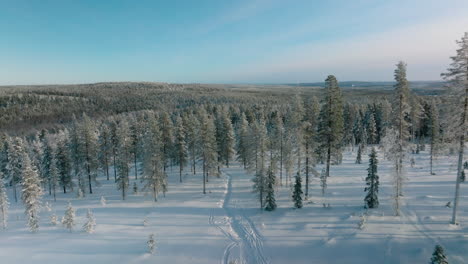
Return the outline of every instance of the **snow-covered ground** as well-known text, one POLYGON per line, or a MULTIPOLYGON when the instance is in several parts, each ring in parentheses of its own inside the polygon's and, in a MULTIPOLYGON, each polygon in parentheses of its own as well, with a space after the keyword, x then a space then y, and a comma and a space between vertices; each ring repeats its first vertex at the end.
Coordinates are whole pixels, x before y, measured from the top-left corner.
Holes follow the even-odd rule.
POLYGON ((367 174, 367 156, 363 156, 363 164, 355 164, 355 153, 346 152, 342 165, 332 167, 325 199, 321 195, 318 178, 314 178, 310 185, 310 198, 301 209, 293 209, 288 186, 278 187, 276 195, 278 207, 274 212, 260 211, 256 197, 252 192, 251 176, 236 164, 224 169, 222 178, 211 178, 206 196, 201 193, 201 174, 185 176, 184 183, 179 183, 176 169, 169 175, 170 181, 169 192, 156 203, 151 202, 151 197, 141 193, 129 195, 126 201, 122 201, 113 181, 107 181, 101 176, 99 180, 102 185, 95 188, 95 193, 82 199, 76 198, 76 194, 59 194, 57 202, 45 194, 44 201, 50 203, 51 211, 44 209, 41 213, 41 225, 38 233, 31 234, 25 224, 25 217, 21 203, 15 204, 9 190, 11 206, 8 229, 0 232, 0 263, 227 263, 231 260, 242 260, 249 263, 427 263, 436 244, 442 245, 445 249, 450 263, 468 263, 468 196, 467 183, 463 183, 459 215, 460 226, 449 225, 452 209, 445 207, 446 203, 453 200, 455 173, 455 158, 439 157, 435 163, 435 175, 429 175, 427 152, 414 156, 416 162, 414 168, 407 166, 407 178, 404 189, 402 216, 398 217, 393 216, 391 195, 392 187, 390 163, 379 156, 380 196, 380 208, 369 210, 364 229, 357 228, 364 211, 363 205, 365 178, 367 174), (77 210, 77 224, 72 234, 60 225, 51 226, 49 218, 54 212, 61 219, 69 200, 77 210), (95 234, 87 234, 82 229, 88 207, 92 209, 97 223, 95 234), (154 255, 148 254, 146 243, 151 232, 155 234, 157 249, 154 255), (105 197, 107 205, 101 205, 101 196, 105 197), (330 204, 330 208, 323 208, 322 203, 330 204), (146 217, 147 225, 142 224, 146 217))

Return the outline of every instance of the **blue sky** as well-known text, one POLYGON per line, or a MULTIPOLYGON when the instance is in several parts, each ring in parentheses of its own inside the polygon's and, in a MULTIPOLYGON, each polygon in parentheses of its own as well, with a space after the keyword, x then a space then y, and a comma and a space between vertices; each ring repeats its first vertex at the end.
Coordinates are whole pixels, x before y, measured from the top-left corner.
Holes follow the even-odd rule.
POLYGON ((329 74, 335 74, 339 80, 387 81, 392 79, 394 66, 400 59, 408 62, 408 76, 410 80, 438 80, 440 72, 446 68, 456 48, 455 42, 468 28, 468 0, 420 0, 319 1, 315 0, 225 0, 121 1, 71 0, 43 1, 0 0, 0 85, 22 84, 86 83, 108 81, 144 81, 222 83, 285 83, 322 81, 329 74))

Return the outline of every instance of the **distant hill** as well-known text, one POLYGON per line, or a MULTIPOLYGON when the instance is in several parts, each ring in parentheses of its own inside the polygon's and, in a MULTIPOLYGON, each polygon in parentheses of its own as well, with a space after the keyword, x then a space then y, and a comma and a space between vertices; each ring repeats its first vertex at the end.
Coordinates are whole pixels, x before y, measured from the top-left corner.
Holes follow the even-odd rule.
MULTIPOLYGON (((354 81, 346 81, 342 82, 339 82, 340 87, 344 89, 348 88, 355 89, 376 89, 376 88, 385 90, 389 89, 393 89, 394 82, 376 82, 354 81)), ((443 89, 445 82, 441 81, 411 81, 410 84, 411 89, 420 90, 420 89, 424 90, 435 89, 443 89)), ((292 86, 297 85, 297 86, 316 87, 324 87, 325 82, 312 82, 314 83, 309 83, 287 84, 292 86)))

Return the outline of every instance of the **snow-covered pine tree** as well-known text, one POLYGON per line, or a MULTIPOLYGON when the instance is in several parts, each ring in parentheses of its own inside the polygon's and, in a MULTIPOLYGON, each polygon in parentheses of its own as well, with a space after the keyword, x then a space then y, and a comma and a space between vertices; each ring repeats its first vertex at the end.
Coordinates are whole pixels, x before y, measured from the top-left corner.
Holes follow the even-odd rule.
POLYGON ((69 229, 70 232, 72 232, 73 228, 76 223, 76 219, 75 210, 72 206, 71 202, 69 202, 63 218, 62 219, 62 224, 63 224, 65 228, 69 229))
POLYGON ((303 203, 302 194, 303 194, 302 190, 302 186, 301 182, 302 182, 301 176, 299 170, 295 178, 295 182, 294 184, 292 198, 294 203, 294 207, 297 208, 301 208, 303 207, 303 203))
POLYGON ((369 156, 369 166, 367 170, 368 171, 368 175, 366 178, 366 183, 367 187, 363 190, 368 193, 367 194, 364 200, 366 204, 366 208, 377 208, 379 205, 378 195, 379 187, 379 177, 377 173, 378 165, 377 155, 376 151, 373 147, 369 156))
POLYGON ((69 142, 68 139, 68 133, 66 130, 59 132, 57 138, 56 159, 56 163, 58 175, 58 180, 61 187, 63 188, 63 192, 65 193, 67 192, 67 188, 70 189, 73 187, 73 184, 71 176, 71 164, 70 155, 68 147, 69 142))
POLYGON ((150 254, 154 254, 156 249, 156 242, 154 238, 154 234, 150 234, 147 242, 148 250, 150 254))
POLYGON ((83 177, 83 156, 81 152, 80 136, 78 128, 78 123, 75 117, 73 116, 72 126, 69 132, 69 148, 70 158, 74 175, 77 181, 78 187, 77 194, 81 189, 81 193, 84 194, 85 184, 83 177))
POLYGON ((28 226, 32 232, 36 232, 39 227, 39 212, 41 205, 42 190, 39 176, 36 170, 32 167, 31 162, 29 156, 25 153, 23 153, 22 164, 22 197, 23 203, 25 207, 25 213, 27 217, 28 222, 28 226))
POLYGON ((8 212, 9 206, 8 197, 6 191, 4 177, 3 173, 0 170, 0 216, 2 220, 2 223, 3 229, 6 229, 8 220, 8 212))
POLYGON ((221 120, 220 120, 222 132, 221 135, 221 140, 220 144, 221 148, 221 160, 225 163, 228 168, 229 166, 229 162, 232 158, 235 152, 234 148, 235 146, 235 138, 234 131, 230 117, 228 111, 223 111, 221 114, 221 120))
POLYGON ((56 226, 58 223, 57 215, 56 214, 52 214, 50 217, 50 223, 52 226, 56 226))
POLYGON ((102 123, 100 127, 100 131, 98 140, 99 148, 99 159, 101 166, 106 176, 106 177, 108 181, 110 177, 109 172, 109 162, 112 155, 112 149, 111 134, 110 129, 108 124, 104 123, 102 123))
POLYGON ((371 111, 369 111, 369 118, 367 122, 367 143, 370 144, 376 144, 377 142, 378 136, 377 131, 377 127, 374 113, 371 111))
POLYGON ((116 133, 117 141, 118 143, 116 155, 117 187, 119 191, 120 189, 122 193, 122 199, 125 200, 129 186, 129 174, 130 166, 129 166, 131 155, 130 153, 131 143, 129 135, 129 126, 126 120, 122 120, 119 124, 116 133))
POLYGON ((187 162, 187 154, 186 137, 186 133, 183 121, 181 117, 177 115, 175 126, 175 136, 174 145, 176 153, 175 158, 176 156, 176 161, 179 166, 179 181, 182 182, 182 175, 183 169, 187 162))
POLYGON ((268 170, 266 180, 266 188, 265 193, 266 191, 265 204, 265 210, 270 211, 274 211, 277 207, 275 197, 275 185, 276 177, 271 167, 269 167, 268 170))
POLYGON ((161 115, 159 124, 160 124, 161 137, 162 141, 162 157, 161 159, 164 165, 164 172, 166 171, 166 167, 170 164, 168 164, 173 150, 173 132, 174 128, 173 127, 173 123, 168 113, 164 111, 161 115))
POLYGON ((51 171, 54 161, 54 152, 53 147, 51 142, 53 141, 51 137, 48 135, 43 137, 42 144, 43 149, 42 152, 42 158, 40 162, 39 167, 40 176, 42 176, 41 182, 45 184, 46 183, 47 183, 49 195, 52 195, 52 188, 51 177, 54 176, 51 171))
POLYGON ((468 32, 466 32, 460 41, 456 41, 459 47, 456 52, 457 54, 451 58, 452 62, 446 73, 442 74, 443 78, 448 81, 451 92, 451 104, 453 108, 450 114, 450 121, 451 135, 458 145, 458 158, 457 171, 454 202, 452 218, 452 223, 456 224, 458 206, 460 195, 460 184, 462 179, 464 152, 468 130, 468 32))
POLYGON ((79 129, 79 133, 80 139, 79 144, 80 148, 80 152, 82 156, 83 165, 87 175, 88 181, 89 193, 93 194, 92 193, 92 182, 96 182, 96 177, 98 166, 98 132, 94 121, 89 118, 86 114, 83 114, 83 118, 80 124, 79 129))
POLYGON ((100 202, 102 206, 106 206, 107 201, 106 200, 104 196, 101 196, 100 202))
MULTIPOLYGON (((282 186, 283 182, 283 155, 284 133, 284 129, 282 117, 280 111, 276 111, 273 122, 273 130, 269 139, 270 143, 273 147, 274 153, 274 160, 279 163, 279 185, 282 186)), ((276 163, 274 168, 273 166, 273 171, 277 170, 276 163)))
POLYGON ((25 147, 22 139, 18 137, 12 138, 11 144, 9 144, 8 155, 8 163, 6 167, 7 174, 4 175, 11 186, 12 186, 15 200, 16 203, 18 201, 17 194, 17 185, 21 182, 23 174, 23 167, 24 157, 26 153, 25 147))
POLYGON ((96 224, 96 221, 94 216, 91 210, 92 209, 88 209, 87 211, 86 220, 85 224, 83 226, 83 230, 87 233, 94 233, 96 224))
POLYGON ((206 183, 208 180, 210 175, 217 175, 218 172, 217 167, 218 162, 217 151, 216 133, 213 118, 209 116, 203 108, 200 112, 201 118, 201 150, 203 165, 203 194, 206 194, 206 183))
POLYGON ((138 160, 141 155, 142 149, 141 151, 142 145, 142 131, 143 129, 141 124, 138 118, 138 116, 130 118, 131 121, 129 129, 129 136, 130 144, 129 142, 130 152, 133 157, 133 163, 135 179, 138 179, 139 170, 137 164, 138 160))
POLYGON ((430 174, 433 175, 433 161, 437 155, 440 149, 441 142, 440 135, 439 112, 439 111, 435 102, 433 99, 430 105, 430 109, 428 114, 429 116, 429 121, 430 129, 429 127, 430 141, 430 174))
POLYGON ((321 193, 324 198, 326 190, 327 186, 327 183, 326 168, 323 168, 320 175, 320 179, 321 193))
POLYGON ((445 255, 443 247, 439 245, 436 245, 430 261, 430 264, 448 264, 448 261, 445 255))
POLYGON ((309 190, 310 172, 315 166, 316 162, 315 151, 317 143, 315 142, 316 136, 316 130, 320 108, 319 102, 317 98, 313 96, 306 110, 305 118, 307 122, 304 122, 303 129, 305 157, 305 200, 307 200, 309 195, 309 190))
POLYGON ((266 181, 265 176, 266 172, 265 161, 267 153, 267 133, 264 119, 261 117, 257 121, 253 122, 251 130, 251 143, 254 148, 255 157, 254 155, 255 163, 255 174, 253 180, 254 184, 253 191, 258 194, 259 199, 260 203, 260 207, 263 208, 265 199, 266 181))
POLYGON ((245 170, 246 167, 247 168, 249 161, 250 163, 249 148, 249 124, 246 118, 246 117, 245 113, 241 113, 239 133, 237 143, 237 160, 241 162, 243 165, 245 170))
POLYGON ((184 125, 186 134, 186 141, 188 152, 188 156, 190 157, 192 170, 193 174, 196 174, 196 162, 199 156, 199 145, 200 139, 199 130, 200 126, 198 118, 194 114, 190 112, 190 113, 183 115, 183 121, 184 125))
POLYGON ((394 73, 395 80, 396 82, 393 97, 393 126, 396 132, 396 142, 392 142, 395 146, 394 151, 394 198, 394 208, 396 217, 400 215, 400 198, 402 195, 403 181, 405 177, 404 174, 403 162, 406 152, 409 136, 410 138, 409 130, 410 124, 408 120, 411 108, 409 104, 409 100, 410 92, 408 82, 406 78, 406 64, 400 61, 397 65, 397 68, 394 73))
POLYGON ((158 197, 159 192, 164 191, 166 183, 166 176, 164 170, 164 165, 161 156, 162 151, 161 132, 158 125, 157 121, 154 115, 149 115, 147 122, 147 131, 145 135, 145 148, 143 168, 143 174, 141 180, 143 184, 143 190, 147 192, 151 192, 154 201, 156 202, 158 197))
POLYGON ((341 153, 343 134, 344 123, 343 116, 343 100, 340 88, 339 87, 337 79, 333 75, 329 75, 325 81, 325 96, 322 104, 322 108, 319 116, 318 133, 318 141, 320 144, 318 150, 325 159, 326 163, 326 177, 330 177, 330 167, 333 157, 338 164, 341 160, 341 153))

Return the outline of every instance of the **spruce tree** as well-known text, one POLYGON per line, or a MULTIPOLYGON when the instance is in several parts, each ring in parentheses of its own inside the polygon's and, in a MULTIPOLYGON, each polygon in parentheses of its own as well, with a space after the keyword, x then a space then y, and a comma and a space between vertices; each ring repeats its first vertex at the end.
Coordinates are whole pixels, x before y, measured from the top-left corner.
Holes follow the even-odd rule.
POLYGON ((439 116, 438 109, 434 100, 432 100, 430 107, 429 116, 430 128, 429 133, 431 138, 430 145, 430 174, 433 175, 433 161, 437 155, 439 151, 440 147, 440 132, 439 116))
POLYGON ((223 112, 221 118, 220 122, 221 124, 222 133, 220 145, 221 145, 221 152, 220 154, 221 158, 226 165, 228 168, 229 166, 229 162, 232 158, 234 153, 235 153, 234 146, 235 148, 235 139, 233 127, 230 119, 227 112, 223 112))
POLYGON ((76 219, 75 210, 72 206, 73 205, 69 202, 63 218, 62 219, 62 224, 63 224, 65 228, 69 229, 70 232, 72 232, 73 228, 76 223, 76 219))
POLYGON ((84 225, 83 226, 83 230, 87 233, 94 233, 96 224, 96 221, 92 212, 91 209, 88 209, 86 217, 86 221, 84 225))
POLYGON ((430 261, 431 264, 448 264, 447 258, 446 258, 443 247, 439 245, 436 245, 430 261))
POLYGON ((357 152, 356 160, 355 163, 357 164, 361 164, 362 160, 362 144, 359 144, 357 152))
POLYGON ((201 153, 203 165, 203 194, 206 194, 206 183, 208 180, 210 175, 217 175, 218 171, 217 168, 218 164, 216 134, 213 118, 208 115, 203 108, 200 114, 202 122, 201 123, 201 153))
POLYGON ((174 130, 172 121, 170 118, 169 114, 167 112, 163 112, 160 117, 160 125, 162 144, 162 161, 164 165, 164 171, 166 171, 166 167, 169 165, 168 163, 170 159, 173 149, 173 130, 174 130))
POLYGON ((293 199, 295 209, 296 208, 302 208, 303 206, 302 200, 303 202, 302 196, 303 192, 302 191, 302 183, 301 185, 302 180, 300 174, 300 172, 297 172, 297 174, 295 178, 295 183, 294 183, 292 199, 293 199))
POLYGON ((450 127, 452 139, 458 143, 458 158, 456 182, 452 218, 452 223, 456 224, 457 213, 460 196, 460 186, 462 178, 465 144, 468 132, 468 32, 465 33, 461 40, 456 42, 459 47, 456 52, 455 56, 451 57, 452 62, 446 73, 442 74, 443 78, 449 83, 448 85, 451 90, 451 104, 453 107, 450 113, 450 127))
POLYGON ((191 161, 191 166, 193 174, 196 174, 196 162, 199 156, 199 147, 200 139, 199 130, 200 126, 198 118, 192 113, 189 113, 183 116, 183 123, 185 128, 186 136, 186 142, 188 151, 188 155, 191 161))
POLYGON ((109 172, 109 165, 110 159, 112 155, 112 147, 111 134, 109 126, 105 123, 103 123, 100 128, 99 139, 98 138, 99 148, 99 160, 102 168, 106 176, 106 177, 108 181, 110 177, 109 172))
POLYGON ((184 125, 181 117, 179 115, 176 119, 175 130, 175 140, 174 144, 176 153, 176 160, 179 166, 179 181, 182 182, 182 175, 183 169, 187 162, 187 155, 186 138, 186 134, 184 125))
POLYGON ((131 155, 130 152, 131 146, 131 142, 129 136, 129 127, 128 123, 124 120, 122 120, 119 125, 117 129, 117 139, 118 145, 116 155, 117 186, 118 190, 121 190, 122 194, 122 199, 125 200, 129 186, 129 171, 130 169, 129 164, 131 155))
POLYGON ((8 158, 8 163, 6 167, 7 174, 5 174, 6 178, 9 182, 13 189, 15 201, 16 203, 18 199, 17 196, 17 185, 21 182, 23 175, 24 157, 26 153, 25 147, 22 139, 17 137, 12 140, 10 145, 9 143, 8 158))
POLYGON ((93 120, 92 120, 84 113, 83 119, 79 127, 80 143, 79 141, 80 150, 84 167, 87 177, 87 181, 90 195, 93 193, 92 188, 92 182, 96 182, 96 177, 98 166, 98 138, 97 129, 93 120))
POLYGON ((322 108, 319 116, 318 135, 318 141, 320 145, 318 149, 322 157, 325 157, 326 165, 326 177, 330 177, 330 166, 332 162, 332 158, 334 158, 336 164, 341 162, 341 152, 344 126, 343 111, 343 100, 340 88, 339 87, 337 79, 333 75, 329 75, 325 81, 325 96, 322 104, 322 108))
POLYGON ((56 158, 56 162, 58 177, 59 185, 63 188, 63 192, 66 193, 67 189, 71 189, 73 185, 72 181, 71 172, 71 164, 70 155, 68 147, 68 140, 66 131, 62 131, 59 135, 57 141, 56 158))
POLYGON ((150 254, 154 254, 156 249, 156 243, 154 238, 154 234, 150 234, 147 242, 148 250, 150 254))
POLYGON ((161 158, 162 151, 161 132, 159 129, 156 118, 152 114, 147 121, 147 131, 145 135, 145 148, 143 168, 143 174, 141 180, 143 184, 143 190, 147 192, 151 192, 154 201, 157 202, 158 195, 161 191, 165 191, 167 185, 163 162, 161 158))
POLYGON ((22 169, 22 197, 23 203, 25 207, 25 213, 27 217, 28 222, 28 226, 32 232, 36 232, 39 227, 39 212, 41 204, 42 190, 39 176, 36 170, 32 167, 30 159, 28 155, 25 153, 23 154, 22 169))
POLYGON ((131 124, 129 128, 129 138, 130 142, 129 144, 130 152, 133 157, 133 163, 135 179, 138 179, 139 170, 137 165, 138 159, 141 155, 141 151, 142 129, 141 124, 137 118, 136 117, 131 119, 131 124))
POLYGON ((250 162, 249 151, 249 124, 246 118, 245 113, 242 113, 241 115, 239 133, 237 143, 237 160, 241 162, 243 165, 244 169, 247 168, 248 163, 250 162))
POLYGON ((272 168, 270 167, 268 170, 266 180, 266 188, 265 193, 266 191, 265 204, 265 210, 270 211, 271 211, 275 210, 277 206, 276 204, 274 187, 275 187, 276 176, 275 176, 272 168))
POLYGON ((2 223, 3 229, 6 229, 8 220, 8 214, 9 204, 5 186, 4 177, 3 173, 0 170, 0 216, 2 220, 2 223))
POLYGON ((367 194, 364 200, 366 204, 366 208, 377 208, 379 205, 378 195, 379 187, 379 177, 377 173, 377 164, 378 166, 377 154, 374 148, 372 148, 371 152, 369 155, 369 166, 367 170, 369 175, 365 178, 366 182, 367 187, 363 190, 368 193, 367 194))

